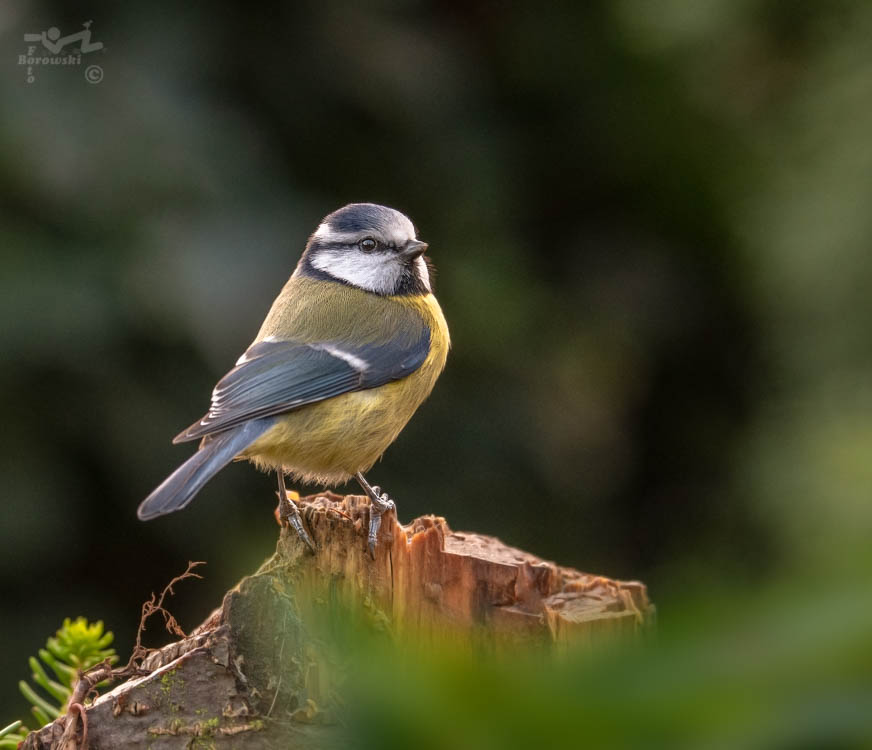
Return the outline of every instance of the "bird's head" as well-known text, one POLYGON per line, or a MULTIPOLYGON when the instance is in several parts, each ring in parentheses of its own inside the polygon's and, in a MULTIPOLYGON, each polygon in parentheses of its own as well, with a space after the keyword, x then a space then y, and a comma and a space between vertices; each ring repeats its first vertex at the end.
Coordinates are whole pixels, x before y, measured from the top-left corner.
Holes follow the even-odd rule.
POLYGON ((354 203, 337 210, 325 217, 309 239, 296 273, 340 282, 381 295, 425 294, 431 291, 428 264, 424 257, 428 245, 417 239, 414 225, 403 213, 384 206, 367 203, 354 203))

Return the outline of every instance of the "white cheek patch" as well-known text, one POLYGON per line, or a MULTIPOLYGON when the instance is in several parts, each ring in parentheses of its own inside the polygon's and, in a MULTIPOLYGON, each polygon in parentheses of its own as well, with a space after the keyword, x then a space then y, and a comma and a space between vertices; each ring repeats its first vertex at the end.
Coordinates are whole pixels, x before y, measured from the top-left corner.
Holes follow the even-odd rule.
POLYGON ((346 250, 333 250, 327 249, 317 252, 311 260, 312 265, 316 268, 360 288, 383 294, 389 294, 393 292, 403 270, 393 257, 378 253, 369 254, 346 250))

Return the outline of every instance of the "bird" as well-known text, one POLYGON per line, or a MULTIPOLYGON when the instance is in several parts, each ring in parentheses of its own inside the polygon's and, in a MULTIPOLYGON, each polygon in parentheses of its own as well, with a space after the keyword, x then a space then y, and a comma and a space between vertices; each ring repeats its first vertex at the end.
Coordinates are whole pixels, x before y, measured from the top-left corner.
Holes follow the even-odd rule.
POLYGON ((327 215, 308 239, 297 266, 274 301, 253 342, 215 386, 207 414, 174 437, 173 443, 200 440, 198 451, 174 471, 138 507, 137 516, 144 521, 183 509, 215 474, 233 460, 247 460, 263 471, 276 471, 281 525, 290 526, 314 553, 315 547, 293 500, 289 498, 284 478, 330 486, 355 478, 371 502, 367 540, 370 555, 374 558, 382 515, 396 506, 389 495, 367 481, 365 474, 382 455, 430 393, 443 370, 451 343, 447 323, 432 289, 432 265, 412 221, 398 210, 372 203, 351 203, 327 215))

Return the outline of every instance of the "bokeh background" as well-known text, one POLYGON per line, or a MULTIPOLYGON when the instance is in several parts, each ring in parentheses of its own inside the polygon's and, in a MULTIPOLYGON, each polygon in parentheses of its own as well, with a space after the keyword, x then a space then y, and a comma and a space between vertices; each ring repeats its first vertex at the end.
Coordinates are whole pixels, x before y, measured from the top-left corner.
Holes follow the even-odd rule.
POLYGON ((0 7, 0 488, 0 725, 27 712, 15 684, 28 674, 26 660, 68 615, 104 619, 127 654, 143 600, 193 560, 208 561, 205 581, 183 587, 171 608, 189 628, 205 617, 227 588, 271 553, 276 535, 273 481, 244 464, 228 467, 185 512, 144 525, 134 518, 137 503, 190 451, 169 439, 203 412, 212 386, 246 346, 322 216, 348 201, 380 201, 410 214, 429 244, 455 346, 437 390, 370 475, 398 500, 401 520, 429 512, 582 570, 645 581, 660 612, 660 644, 617 684, 598 694, 597 722, 611 710, 628 718, 602 735, 674 716, 673 743, 712 747, 870 747, 872 675, 872 5, 862 0, 823 3, 741 0, 521 3, 496 0, 267 3, 7 2, 0 7), (104 50, 84 56, 82 67, 39 69, 27 84, 23 35, 55 26, 68 35, 87 21, 104 50), (82 74, 89 63, 103 67, 103 81, 91 85, 82 74))

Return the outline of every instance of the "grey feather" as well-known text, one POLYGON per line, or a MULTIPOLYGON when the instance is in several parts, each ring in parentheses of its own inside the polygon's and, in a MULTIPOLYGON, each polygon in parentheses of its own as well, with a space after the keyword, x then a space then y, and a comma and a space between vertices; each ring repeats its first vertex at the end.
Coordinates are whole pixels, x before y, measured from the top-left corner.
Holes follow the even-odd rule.
POLYGON ((261 341, 249 348, 238 365, 220 380, 213 391, 211 408, 203 418, 178 435, 173 442, 183 442, 223 431, 251 420, 280 414, 351 391, 373 388, 409 375, 421 366, 430 350, 430 332, 425 327, 417 342, 405 345, 394 343, 354 347, 345 342, 308 344, 292 341, 261 341))
POLYGON ((206 440, 199 450, 160 484, 140 505, 137 512, 139 519, 147 520, 176 511, 186 506, 202 488, 208 480, 274 424, 274 419, 267 418, 247 422, 234 429, 226 430, 206 440))

